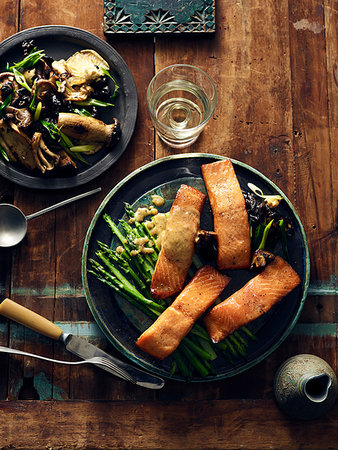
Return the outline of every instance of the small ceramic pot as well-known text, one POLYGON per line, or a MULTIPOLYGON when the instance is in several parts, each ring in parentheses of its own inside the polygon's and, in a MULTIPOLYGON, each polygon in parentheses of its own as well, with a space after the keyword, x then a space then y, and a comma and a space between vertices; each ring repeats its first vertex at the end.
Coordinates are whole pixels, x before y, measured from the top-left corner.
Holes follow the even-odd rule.
POLYGON ((327 362, 317 356, 309 354, 300 354, 290 358, 282 364, 275 375, 274 384, 274 391, 276 400, 281 409, 291 417, 299 419, 314 419, 320 416, 330 409, 334 405, 337 395, 337 379, 334 372, 327 362))

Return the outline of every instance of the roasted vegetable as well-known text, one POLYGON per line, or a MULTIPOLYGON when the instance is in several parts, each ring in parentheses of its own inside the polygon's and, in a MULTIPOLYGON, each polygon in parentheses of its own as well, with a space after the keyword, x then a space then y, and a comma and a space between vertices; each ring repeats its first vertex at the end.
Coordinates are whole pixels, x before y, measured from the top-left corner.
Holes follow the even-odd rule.
POLYGON ((268 251, 261 249, 257 249, 254 253, 252 259, 250 269, 256 268, 260 268, 264 267, 268 264, 275 259, 275 255, 272 253, 268 251))
POLYGON ((54 170, 60 163, 60 168, 71 167, 72 171, 76 168, 73 157, 85 164, 90 163, 82 154, 89 155, 95 153, 104 147, 110 149, 120 138, 120 122, 115 118, 110 126, 95 118, 98 107, 115 106, 109 101, 118 93, 118 86, 109 72, 110 66, 95 50, 87 49, 75 53, 66 60, 55 61, 35 46, 33 41, 24 41, 22 47, 24 56, 22 60, 11 64, 7 63, 7 71, 0 74, 0 119, 4 119, 1 125, 0 144, 6 156, 5 161, 22 163, 29 171, 37 170, 43 173, 54 170), (77 108, 84 105, 89 107, 84 111, 77 108), (114 86, 112 91, 109 79, 113 80, 114 86), (17 138, 18 146, 14 145, 17 138), (64 149, 67 154, 61 153, 64 149))
POLYGON ((105 147, 110 148, 116 143, 120 136, 120 125, 118 119, 113 119, 114 121, 112 124, 108 125, 97 119, 76 114, 66 113, 59 113, 58 126, 62 132, 71 138, 76 139, 82 143, 102 143, 105 147))
MULTIPOLYGON (((273 250, 278 241, 282 242, 283 253, 284 258, 288 261, 287 236, 291 236, 294 228, 292 223, 288 217, 283 217, 275 207, 270 207, 267 203, 265 195, 260 195, 258 196, 250 192, 245 191, 243 194, 246 204, 246 208, 248 213, 251 230, 251 235, 253 254, 251 265, 251 268, 258 267, 257 256, 255 253, 256 249, 263 250, 273 250)), ((264 262, 260 253, 258 256, 260 263, 264 262)), ((268 264, 269 259, 265 259, 268 264)), ((270 197, 275 197, 271 195, 270 197)))
POLYGON ((203 230, 199 230, 195 242, 195 251, 202 257, 206 260, 210 261, 211 260, 216 260, 218 248, 217 247, 217 237, 216 232, 203 230))
POLYGON ((42 133, 37 132, 33 134, 32 143, 32 149, 36 165, 41 172, 44 173, 47 171, 53 170, 58 163, 60 158, 60 155, 52 152, 46 145, 42 137, 42 133))
POLYGON ((19 129, 15 124, 11 122, 7 123, 2 118, 0 121, 0 134, 3 142, 5 142, 5 149, 9 157, 11 154, 15 160, 20 161, 27 169, 32 170, 36 167, 35 161, 31 147, 31 140, 23 133, 19 129), (10 152, 9 154, 8 149, 10 152))

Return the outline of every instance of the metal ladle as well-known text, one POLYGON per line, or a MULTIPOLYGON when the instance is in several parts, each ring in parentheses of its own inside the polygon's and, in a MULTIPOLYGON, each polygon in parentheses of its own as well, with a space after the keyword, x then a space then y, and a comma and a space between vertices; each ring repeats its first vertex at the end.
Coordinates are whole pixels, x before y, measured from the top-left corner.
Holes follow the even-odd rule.
POLYGON ((21 210, 14 205, 5 203, 0 204, 0 247, 11 247, 21 243, 27 232, 27 221, 65 205, 96 193, 100 192, 103 188, 97 188, 97 189, 84 193, 60 202, 32 214, 25 216, 21 210))

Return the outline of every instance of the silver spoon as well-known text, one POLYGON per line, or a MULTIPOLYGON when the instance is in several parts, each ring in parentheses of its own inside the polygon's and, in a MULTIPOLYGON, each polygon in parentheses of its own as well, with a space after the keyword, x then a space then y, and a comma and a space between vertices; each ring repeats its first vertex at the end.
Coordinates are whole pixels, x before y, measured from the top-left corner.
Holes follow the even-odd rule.
POLYGON ((27 221, 65 205, 101 191, 102 187, 97 189, 84 193, 68 199, 29 215, 25 216, 21 210, 14 205, 5 203, 0 204, 0 247, 11 247, 20 243, 26 235, 27 229, 27 221))

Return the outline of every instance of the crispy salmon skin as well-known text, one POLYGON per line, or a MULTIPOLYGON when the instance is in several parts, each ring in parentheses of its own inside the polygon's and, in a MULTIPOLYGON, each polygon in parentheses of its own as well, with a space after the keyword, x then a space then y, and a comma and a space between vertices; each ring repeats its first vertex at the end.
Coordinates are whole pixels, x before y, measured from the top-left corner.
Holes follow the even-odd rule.
POLYGON ((244 198, 230 158, 201 166, 202 173, 207 190, 213 214, 214 222, 214 229, 216 233, 218 246, 217 266, 219 270, 228 269, 235 269, 248 268, 250 264, 250 257, 251 247, 249 221, 244 198))
POLYGON ((207 196, 194 188, 183 184, 178 191, 169 213, 161 250, 157 261, 151 283, 151 293, 153 297, 162 299, 167 298, 179 292, 183 289, 184 283, 193 258, 195 238, 200 227, 200 216, 207 196))
POLYGON ((301 281, 298 275, 286 261, 277 256, 262 272, 253 278, 243 287, 221 303, 216 306, 205 316, 204 321, 208 332, 211 339, 216 343, 222 340, 241 326, 245 325, 268 311, 279 301, 300 284, 301 281))
POLYGON ((144 351, 161 360, 170 355, 179 345, 182 340, 190 330, 198 318, 210 307, 230 281, 230 278, 222 274, 214 268, 210 266, 204 266, 196 272, 196 274, 174 301, 142 335, 138 339, 136 345, 144 351))

